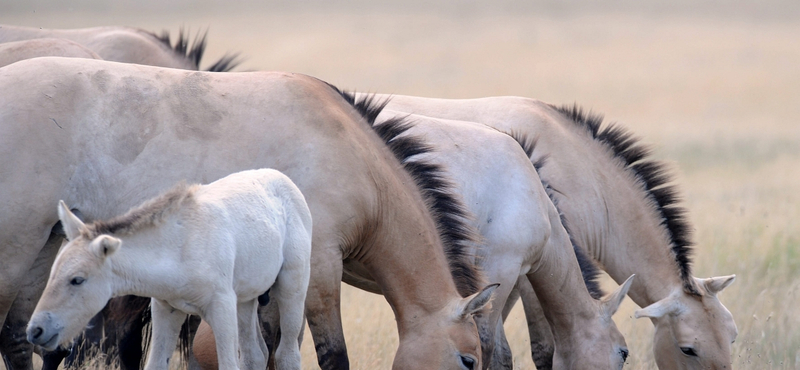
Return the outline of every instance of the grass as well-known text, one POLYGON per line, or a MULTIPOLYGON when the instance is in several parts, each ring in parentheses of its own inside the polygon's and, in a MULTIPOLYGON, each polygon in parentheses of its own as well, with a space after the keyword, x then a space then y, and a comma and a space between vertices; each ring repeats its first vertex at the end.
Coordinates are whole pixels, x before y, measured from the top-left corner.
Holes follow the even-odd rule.
MULTIPOLYGON (((427 96, 454 97, 513 95, 533 97, 557 104, 577 102, 605 113, 610 120, 619 121, 655 145, 658 157, 674 162, 696 232, 695 275, 702 277, 737 273, 737 281, 719 297, 734 315, 739 331, 733 356, 736 369, 800 369, 800 253, 800 72, 799 21, 792 2, 775 1, 764 7, 742 0, 729 3, 724 11, 683 2, 662 12, 657 5, 673 2, 648 1, 652 8, 629 4, 610 10, 541 2, 529 7, 508 1, 505 8, 469 4, 428 6, 420 3, 383 10, 380 5, 364 6, 343 3, 324 7, 310 6, 232 5, 225 9, 183 8, 179 5, 162 9, 153 0, 153 9, 128 9, 124 3, 100 6, 88 0, 69 9, 17 6, 6 12, 0 4, 0 23, 48 27, 82 27, 107 24, 125 24, 155 30, 210 26, 209 61, 229 50, 241 50, 248 59, 242 69, 286 70, 311 74, 345 88, 427 96)), ((393 315, 382 297, 344 287, 342 308, 344 327, 353 369, 389 369, 398 342, 393 315)), ((651 352, 653 325, 632 317, 636 307, 627 299, 615 318, 631 350, 629 369, 655 369, 651 352)), ((518 306, 505 325, 518 369, 532 369, 524 317, 518 306)), ((302 348, 304 370, 317 368, 309 332, 302 348)))

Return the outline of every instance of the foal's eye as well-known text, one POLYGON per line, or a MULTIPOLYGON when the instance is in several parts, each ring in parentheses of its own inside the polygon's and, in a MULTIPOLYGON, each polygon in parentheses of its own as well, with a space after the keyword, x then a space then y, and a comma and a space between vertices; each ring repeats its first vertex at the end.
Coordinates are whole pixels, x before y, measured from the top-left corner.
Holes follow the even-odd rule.
POLYGON ((84 278, 80 277, 74 277, 70 282, 71 285, 76 286, 81 285, 85 280, 84 278))
POLYGON ((688 355, 686 356, 696 357, 697 355, 694 349, 690 347, 680 347, 680 351, 681 350, 683 354, 688 355))

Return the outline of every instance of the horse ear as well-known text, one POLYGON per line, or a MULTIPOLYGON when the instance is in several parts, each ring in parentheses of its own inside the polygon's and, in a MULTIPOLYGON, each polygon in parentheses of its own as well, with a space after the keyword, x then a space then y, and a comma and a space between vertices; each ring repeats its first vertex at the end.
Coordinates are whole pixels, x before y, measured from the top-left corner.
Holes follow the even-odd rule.
POLYGON ((74 215, 64 201, 60 200, 59 202, 58 211, 59 218, 63 228, 68 240, 73 240, 80 235, 80 230, 86 226, 78 217, 74 215))
POLYGON ((602 299, 601 302, 602 311, 606 318, 610 318, 618 309, 628 292, 632 283, 635 274, 633 274, 621 285, 617 289, 617 290, 602 299))
POLYGON ((468 297, 462 298, 461 303, 456 314, 459 319, 463 319, 470 315, 475 313, 484 308, 489 302, 495 289, 501 284, 496 283, 487 286, 479 292, 468 297))
POLYGON ((104 258, 109 256, 116 252, 120 247, 122 242, 120 239, 107 235, 100 235, 92 244, 94 253, 99 257, 104 258))
POLYGON ((675 301, 669 298, 665 298, 646 307, 639 310, 635 311, 634 315, 636 319, 645 317, 652 318, 660 318, 668 314, 675 312, 680 308, 679 304, 675 301))
POLYGON ((731 275, 727 276, 713 277, 705 279, 700 279, 700 281, 706 290, 709 295, 714 296, 721 291, 731 284, 735 279, 736 275, 731 275))

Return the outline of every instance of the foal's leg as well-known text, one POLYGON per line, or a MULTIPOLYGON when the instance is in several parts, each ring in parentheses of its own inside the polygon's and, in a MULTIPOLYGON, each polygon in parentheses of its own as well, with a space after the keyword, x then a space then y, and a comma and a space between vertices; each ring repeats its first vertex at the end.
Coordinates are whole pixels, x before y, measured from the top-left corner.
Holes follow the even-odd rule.
POLYGON ((241 358, 241 365, 242 369, 266 369, 266 356, 265 358, 266 347, 257 324, 257 300, 237 303, 237 313, 239 336, 239 346, 241 358))
POLYGON ((519 275, 521 266, 520 257, 512 253, 497 253, 487 257, 482 266, 485 272, 488 282, 501 284, 495 291, 491 310, 484 315, 476 316, 475 320, 478 327, 483 355, 483 368, 496 370, 513 368, 513 359, 504 336, 505 334, 502 325, 503 304, 507 299, 519 275), (495 346, 497 341, 501 346, 495 346), (501 337, 497 337, 498 333, 501 337))
POLYGON ((145 366, 145 370, 167 370, 169 366, 169 361, 176 347, 178 336, 182 325, 186 317, 185 313, 175 309, 169 305, 164 301, 153 299, 151 301, 152 323, 153 328, 152 341, 148 357, 145 366))
POLYGON ((280 329, 281 334, 275 357, 276 369, 281 370, 294 369, 298 370, 302 367, 298 339, 303 330, 304 316, 304 307, 307 282, 306 278, 308 266, 288 266, 284 264, 271 290, 278 305, 280 317, 280 329))
POLYGON ((239 341, 237 337, 238 333, 237 307, 236 296, 233 292, 216 295, 213 299, 211 304, 205 310, 203 319, 207 321, 213 332, 215 340, 219 369, 239 369, 238 362, 239 341))

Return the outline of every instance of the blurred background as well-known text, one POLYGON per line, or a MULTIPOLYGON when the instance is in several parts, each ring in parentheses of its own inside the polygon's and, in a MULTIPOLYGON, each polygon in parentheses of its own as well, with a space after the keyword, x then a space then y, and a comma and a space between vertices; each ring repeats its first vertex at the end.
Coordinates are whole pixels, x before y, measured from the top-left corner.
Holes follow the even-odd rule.
MULTIPOLYGON (((800 93, 800 2, 795 0, 729 1, 658 0, 601 2, 595 1, 358 1, 201 1, 1 0, 0 23, 45 28, 73 28, 112 25, 134 26, 159 33, 166 29, 175 37, 182 26, 193 34, 208 30, 208 47, 204 67, 227 52, 240 52, 245 61, 237 70, 280 70, 309 74, 346 89, 436 97, 461 98, 500 95, 526 96, 557 104, 578 103, 630 128, 655 147, 657 156, 674 164, 696 232, 695 274, 700 277, 737 273, 737 281, 719 297, 735 316, 740 333, 733 350, 736 369, 800 369, 800 93)), ((343 310, 350 358, 354 369, 389 369, 398 339, 392 312, 381 297, 345 288, 343 310)), ((635 307, 629 299, 614 319, 625 335, 632 355, 626 369, 655 369, 651 353, 652 324, 632 318, 635 307)), ((506 324, 518 368, 533 369, 524 318, 518 306, 506 324)), ((304 368, 317 368, 309 334, 303 346, 304 368)))

